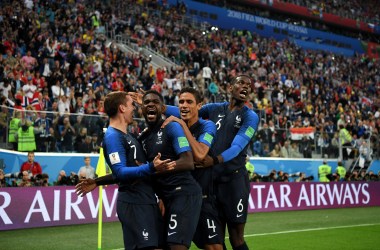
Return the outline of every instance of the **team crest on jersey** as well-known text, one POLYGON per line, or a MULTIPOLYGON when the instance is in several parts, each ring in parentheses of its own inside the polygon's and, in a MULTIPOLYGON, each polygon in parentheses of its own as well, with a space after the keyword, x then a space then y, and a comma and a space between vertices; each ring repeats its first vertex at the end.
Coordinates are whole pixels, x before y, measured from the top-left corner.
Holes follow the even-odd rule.
POLYGON ((239 115, 237 115, 235 119, 234 127, 239 128, 241 127, 241 116, 239 115))
POLYGON ((146 230, 145 228, 142 232, 142 234, 144 238, 144 240, 149 240, 149 237, 148 239, 149 235, 149 234, 146 230))
POLYGON ((156 144, 158 145, 162 144, 162 131, 161 130, 157 132, 157 137, 156 144))

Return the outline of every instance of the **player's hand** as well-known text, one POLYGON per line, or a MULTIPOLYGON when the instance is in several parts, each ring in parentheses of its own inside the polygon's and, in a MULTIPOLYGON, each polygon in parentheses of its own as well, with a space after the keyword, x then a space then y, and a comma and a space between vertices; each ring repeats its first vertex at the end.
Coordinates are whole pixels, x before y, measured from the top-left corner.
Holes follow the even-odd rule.
POLYGON ((97 187, 96 183, 94 179, 86 179, 78 183, 75 187, 77 195, 82 197, 93 190, 97 187))
POLYGON ((200 163, 200 165, 202 165, 204 167, 210 167, 214 165, 213 158, 211 156, 207 155, 206 156, 200 163))
POLYGON ((165 160, 160 160, 161 155, 159 152, 156 157, 155 157, 153 161, 154 167, 158 173, 159 172, 174 170, 175 166, 176 166, 176 162, 169 159, 165 160))
POLYGON ((161 128, 164 128, 168 123, 169 125, 169 123, 174 121, 179 123, 180 125, 181 123, 181 119, 178 118, 174 116, 171 116, 167 118, 162 125, 161 128))
POLYGON ((139 91, 140 92, 128 92, 128 94, 136 104, 141 105, 142 105, 142 99, 143 95, 145 92, 144 90, 140 88, 139 91))

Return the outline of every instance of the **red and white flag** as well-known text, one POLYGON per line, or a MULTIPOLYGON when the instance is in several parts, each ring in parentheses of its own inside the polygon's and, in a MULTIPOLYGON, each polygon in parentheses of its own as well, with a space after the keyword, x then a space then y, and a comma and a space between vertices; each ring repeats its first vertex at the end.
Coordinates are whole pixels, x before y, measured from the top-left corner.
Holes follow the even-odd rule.
POLYGON ((305 136, 309 138, 314 139, 315 128, 313 127, 303 127, 301 128, 290 128, 291 138, 291 140, 303 140, 301 139, 305 136))

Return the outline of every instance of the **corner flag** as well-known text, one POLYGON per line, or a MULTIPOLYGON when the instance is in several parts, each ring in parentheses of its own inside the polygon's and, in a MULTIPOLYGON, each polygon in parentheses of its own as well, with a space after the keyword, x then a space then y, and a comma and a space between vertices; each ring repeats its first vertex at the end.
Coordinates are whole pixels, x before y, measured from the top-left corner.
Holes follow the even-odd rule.
MULTIPOLYGON (((99 186, 99 198, 98 205, 99 209, 98 212, 98 250, 101 250, 102 240, 102 202, 103 186, 99 186)), ((106 168, 104 156, 103 149, 104 148, 100 147, 99 159, 98 160, 96 171, 97 176, 100 177, 106 175, 106 168)))
POLYGON ((98 177, 105 176, 106 174, 106 168, 104 155, 102 146, 101 148, 100 146, 100 150, 99 157, 96 170, 96 174, 98 177))

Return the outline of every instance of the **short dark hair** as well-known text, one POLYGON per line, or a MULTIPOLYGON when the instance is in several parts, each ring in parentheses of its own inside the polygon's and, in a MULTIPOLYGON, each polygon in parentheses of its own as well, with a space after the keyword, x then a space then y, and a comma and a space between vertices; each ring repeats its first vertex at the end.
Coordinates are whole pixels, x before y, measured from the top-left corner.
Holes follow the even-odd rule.
POLYGON ((186 88, 182 88, 180 92, 180 95, 184 93, 188 93, 192 94, 195 98, 197 104, 202 102, 202 98, 200 94, 196 89, 189 87, 184 87, 186 88))
POLYGON ((153 94, 157 95, 162 103, 164 103, 164 99, 162 95, 158 92, 156 90, 152 90, 152 89, 147 91, 143 94, 142 99, 143 99, 149 94, 153 94))
POLYGON ((127 94, 127 92, 122 91, 118 91, 116 92, 112 92, 106 95, 104 103, 104 108, 106 113, 110 118, 116 116, 118 111, 119 105, 124 104, 126 104, 126 102, 125 98, 127 94))

